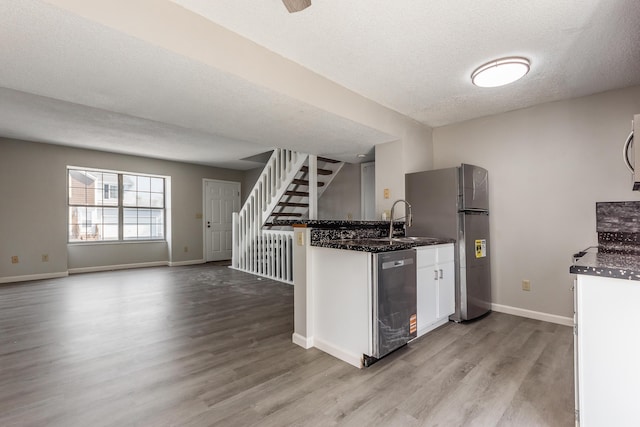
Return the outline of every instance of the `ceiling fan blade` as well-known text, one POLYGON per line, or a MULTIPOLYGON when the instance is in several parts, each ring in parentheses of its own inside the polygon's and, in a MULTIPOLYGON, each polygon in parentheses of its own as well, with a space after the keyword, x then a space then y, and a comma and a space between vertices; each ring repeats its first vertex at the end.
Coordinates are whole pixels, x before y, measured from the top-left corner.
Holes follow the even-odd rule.
POLYGON ((282 0, 284 4, 289 12, 290 13, 298 12, 303 10, 310 6, 311 6, 311 0, 282 0))

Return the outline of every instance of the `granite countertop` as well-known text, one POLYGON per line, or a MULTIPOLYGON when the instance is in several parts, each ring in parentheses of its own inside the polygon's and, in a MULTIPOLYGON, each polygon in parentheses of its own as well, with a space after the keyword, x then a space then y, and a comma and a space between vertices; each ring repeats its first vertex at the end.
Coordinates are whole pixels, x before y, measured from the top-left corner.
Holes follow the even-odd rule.
POLYGON ((329 240, 314 242, 310 246, 347 250, 375 253, 394 251, 409 249, 420 246, 425 246, 455 243, 455 239, 437 238, 427 238, 430 240, 402 241, 395 240, 391 244, 388 238, 381 238, 379 239, 349 239, 329 240))
MULTIPOLYGON (((390 221, 375 221, 353 220, 319 220, 299 219, 297 220, 275 220, 271 223, 275 226, 295 226, 297 225, 315 228, 339 228, 343 227, 350 228, 363 228, 384 226, 389 227, 390 221)), ((405 221, 398 221, 394 220, 394 225, 399 226, 403 225, 405 221)))
POLYGON ((640 280, 640 257, 637 253, 631 252, 603 250, 596 247, 591 247, 575 255, 573 264, 570 268, 570 273, 622 279, 636 280, 640 280))

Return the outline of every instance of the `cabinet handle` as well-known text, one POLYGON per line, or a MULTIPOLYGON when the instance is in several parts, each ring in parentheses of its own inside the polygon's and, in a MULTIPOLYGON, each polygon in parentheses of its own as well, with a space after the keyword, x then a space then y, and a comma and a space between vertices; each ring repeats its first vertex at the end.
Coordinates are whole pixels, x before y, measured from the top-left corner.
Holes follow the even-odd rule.
POLYGON ((441 280, 443 277, 443 270, 441 269, 438 271, 440 272, 439 277, 441 280))
POLYGON ((434 270, 434 280, 438 280, 438 271, 436 270, 434 270))

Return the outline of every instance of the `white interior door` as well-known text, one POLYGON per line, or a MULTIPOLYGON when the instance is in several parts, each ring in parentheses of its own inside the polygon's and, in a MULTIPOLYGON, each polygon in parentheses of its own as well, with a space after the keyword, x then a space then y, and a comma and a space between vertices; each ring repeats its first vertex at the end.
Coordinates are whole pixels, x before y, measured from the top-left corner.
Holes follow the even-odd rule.
POLYGON ((205 214, 204 222, 205 256, 205 261, 227 260, 232 258, 232 214, 239 211, 240 207, 240 183, 214 180, 204 180, 205 214))
POLYGON ((361 220, 376 220, 375 209, 375 162, 361 164, 361 220))

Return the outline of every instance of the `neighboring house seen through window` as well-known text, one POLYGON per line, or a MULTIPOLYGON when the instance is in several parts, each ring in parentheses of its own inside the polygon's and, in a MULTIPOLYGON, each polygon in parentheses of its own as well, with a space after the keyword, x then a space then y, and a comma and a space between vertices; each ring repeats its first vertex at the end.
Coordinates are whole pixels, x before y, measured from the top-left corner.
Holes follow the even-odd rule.
POLYGON ((68 229, 69 242, 103 241, 165 240, 165 178, 87 169, 68 168, 68 204, 69 208, 68 229))

